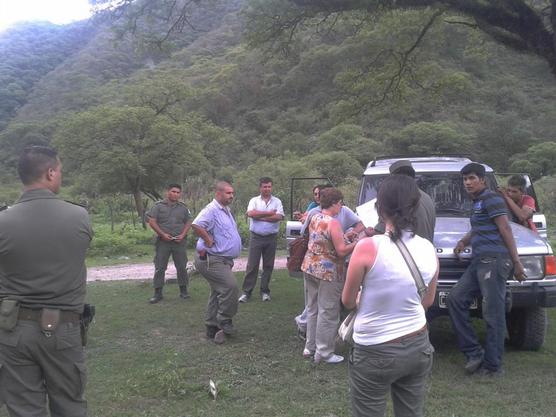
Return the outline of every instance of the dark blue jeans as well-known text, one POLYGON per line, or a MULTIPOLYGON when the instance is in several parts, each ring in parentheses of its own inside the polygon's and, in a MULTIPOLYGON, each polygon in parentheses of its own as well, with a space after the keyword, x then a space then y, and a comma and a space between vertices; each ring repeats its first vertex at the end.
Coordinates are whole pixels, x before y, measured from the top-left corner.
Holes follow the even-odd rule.
POLYGON ((450 292, 448 299, 449 312, 453 327, 456 333, 459 348, 465 355, 469 359, 483 356, 483 367, 495 371, 501 369, 506 325, 505 297, 506 293, 506 282, 511 276, 513 272, 513 265, 509 257, 500 255, 496 257, 475 257, 458 282, 450 292), (474 299, 482 295, 482 313, 486 326, 486 337, 484 350, 480 344, 471 323, 469 308, 474 299))

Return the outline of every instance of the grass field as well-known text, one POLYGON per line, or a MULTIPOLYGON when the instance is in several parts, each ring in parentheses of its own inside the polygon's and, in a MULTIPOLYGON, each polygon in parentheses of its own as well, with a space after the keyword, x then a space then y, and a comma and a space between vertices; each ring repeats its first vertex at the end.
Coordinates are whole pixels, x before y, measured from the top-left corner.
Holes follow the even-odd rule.
MULTIPOLYGON (((215 345, 205 339, 203 320, 208 287, 204 279, 195 274, 191 286, 191 300, 181 301, 176 284, 166 285, 164 302, 151 306, 147 302, 152 290, 149 282, 104 282, 89 284, 88 300, 97 306, 97 317, 90 333, 90 342, 87 349, 89 374, 87 393, 90 416, 95 417, 237 417, 274 416, 341 417, 350 415, 346 364, 316 366, 302 358, 303 343, 295 336, 293 317, 303 307, 302 281, 288 277, 286 271, 276 271, 271 285, 273 300, 264 304, 255 296, 248 304, 242 304, 234 322, 239 333, 224 345, 215 345), (217 382, 219 391, 216 401, 209 396, 209 378, 217 382)), ((426 402, 426 415, 442 417, 536 417, 556 415, 556 331, 552 325, 556 317, 556 310, 551 310, 547 342, 539 352, 522 352, 507 348, 504 360, 506 375, 500 379, 484 379, 463 375, 463 356, 457 350, 448 320, 439 319, 432 324, 431 339, 437 351, 426 402)), ((0 410, 0 416, 7 416, 6 410, 0 410)))

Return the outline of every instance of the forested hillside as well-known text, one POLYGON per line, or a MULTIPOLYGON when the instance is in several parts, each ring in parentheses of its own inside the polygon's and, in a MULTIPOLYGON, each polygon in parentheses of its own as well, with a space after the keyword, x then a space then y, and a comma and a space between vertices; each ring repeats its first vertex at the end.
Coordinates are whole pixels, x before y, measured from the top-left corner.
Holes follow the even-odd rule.
MULTIPOLYGON (((51 143, 61 151, 72 193, 89 199, 124 194, 133 195, 137 210, 141 213, 146 197, 157 198, 167 180, 185 182, 187 197, 195 210, 206 197, 211 182, 216 178, 232 179, 238 192, 237 205, 242 208, 257 189, 256 178, 264 174, 274 176, 276 193, 288 203, 288 179, 292 176, 328 176, 352 198, 364 165, 375 156, 387 154, 465 153, 500 170, 526 170, 538 178, 555 174, 556 79, 545 61, 504 48, 447 13, 434 21, 417 49, 408 55, 409 68, 397 77, 397 62, 405 56, 433 12, 429 10, 389 11, 366 20, 356 12, 343 14, 326 30, 300 27, 286 54, 268 48, 256 20, 257 1, 200 1, 182 31, 163 42, 148 42, 123 28, 123 23, 99 19, 65 28, 47 25, 25 26, 0 34, 0 161, 5 181, 13 179, 14 157, 26 143, 51 143)), ((145 18, 137 18, 139 29, 150 22, 145 18)), ((0 195, 0 203, 9 199, 13 194, 0 195)), ((163 26, 153 30, 164 35, 163 26)))

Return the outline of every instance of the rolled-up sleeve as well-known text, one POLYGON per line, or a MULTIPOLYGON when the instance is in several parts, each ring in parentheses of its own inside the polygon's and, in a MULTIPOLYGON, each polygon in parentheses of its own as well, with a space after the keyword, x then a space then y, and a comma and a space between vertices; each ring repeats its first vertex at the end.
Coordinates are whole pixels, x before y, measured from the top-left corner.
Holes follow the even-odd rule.
POLYGON ((213 217, 212 211, 209 206, 207 206, 201 210, 195 219, 194 219, 192 224, 200 227, 206 230, 210 230, 213 223, 214 215, 213 217))

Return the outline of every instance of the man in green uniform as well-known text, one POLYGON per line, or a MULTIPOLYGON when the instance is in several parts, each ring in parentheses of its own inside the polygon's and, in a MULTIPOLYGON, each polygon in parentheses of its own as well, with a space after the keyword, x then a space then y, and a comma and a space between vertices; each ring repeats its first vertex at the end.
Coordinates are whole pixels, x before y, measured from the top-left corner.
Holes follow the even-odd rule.
POLYGON ((165 279, 165 271, 171 254, 177 273, 177 278, 180 290, 180 297, 184 299, 189 298, 188 289, 188 276, 186 268, 187 263, 186 246, 186 236, 192 222, 190 212, 183 202, 179 201, 182 190, 180 184, 170 184, 167 188, 166 198, 155 204, 147 214, 148 223, 157 234, 154 259, 155 271, 153 280, 154 286, 154 296, 148 301, 152 304, 157 303, 163 299, 162 293, 165 279))
POLYGON ((83 311, 86 286, 85 256, 92 237, 92 232, 88 214, 84 208, 61 200, 57 196, 62 181, 61 164, 56 152, 48 147, 33 146, 25 149, 19 160, 18 171, 25 191, 14 205, 0 213, 0 397, 4 400, 11 417, 47 416, 47 405, 52 417, 81 417, 87 414, 84 393, 86 376, 85 357, 80 334, 80 319, 83 311))

